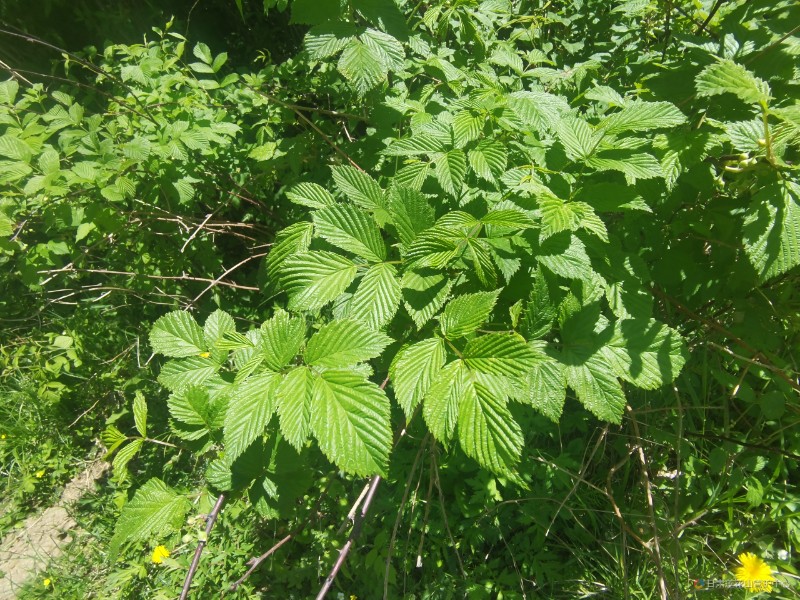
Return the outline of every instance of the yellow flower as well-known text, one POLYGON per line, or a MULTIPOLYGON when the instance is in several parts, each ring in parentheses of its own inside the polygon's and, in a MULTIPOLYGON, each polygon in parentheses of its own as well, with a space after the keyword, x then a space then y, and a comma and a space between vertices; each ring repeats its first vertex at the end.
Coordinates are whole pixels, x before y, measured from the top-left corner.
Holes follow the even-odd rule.
POLYGON ((41 479, 45 474, 46 471, 44 470, 40 470, 35 473, 36 478, 37 478, 41 479))
POLYGON ((162 545, 158 545, 154 550, 151 558, 152 562, 158 564, 162 563, 163 559, 169 557, 170 553, 166 547, 162 545))
POLYGON ((7 435, 5 434, 0 434, 0 438, 1 440, 5 440, 7 437, 7 435))
POLYGON ((210 352, 203 352, 198 355, 203 358, 208 358, 211 356, 210 352))
POLYGON ((43 581, 43 586, 46 588, 50 587, 52 582, 50 578, 45 578, 43 581))
POLYGON ((770 567, 766 564, 758 557, 751 553, 747 552, 739 555, 739 560, 742 566, 737 568, 735 572, 736 578, 743 583, 744 587, 750 591, 764 591, 771 592, 772 588, 772 582, 776 581, 772 575, 770 567))

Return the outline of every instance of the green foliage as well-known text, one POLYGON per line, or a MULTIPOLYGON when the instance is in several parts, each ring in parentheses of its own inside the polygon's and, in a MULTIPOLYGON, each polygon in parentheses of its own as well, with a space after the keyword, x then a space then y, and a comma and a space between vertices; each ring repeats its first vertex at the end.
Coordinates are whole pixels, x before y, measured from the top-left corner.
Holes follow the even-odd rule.
MULTIPOLYGON (((154 322, 148 335, 167 402, 134 392, 131 436, 110 421, 103 435, 120 485, 155 451, 161 429, 192 461, 193 481, 175 480, 178 490, 201 486, 276 523, 307 522, 312 514, 331 519, 303 540, 328 559, 334 550, 335 510, 320 511, 311 478, 333 487, 318 500, 345 495, 342 482, 378 474, 394 485, 382 509, 397 522, 378 521, 373 540, 342 592, 375 596, 375 572, 386 578, 387 595, 507 597, 526 592, 562 598, 596 594, 585 582, 620 579, 604 591, 644 597, 668 586, 673 596, 700 565, 679 548, 703 548, 681 537, 706 514, 724 524, 728 557, 747 544, 744 523, 769 517, 738 512, 773 502, 770 515, 786 526, 771 533, 788 547, 798 540, 791 501, 780 501, 777 489, 789 487, 785 458, 797 454, 796 424, 797 276, 800 259, 798 57, 792 26, 800 14, 790 1, 717 3, 713 19, 698 5, 649 2, 437 2, 298 0, 263 4, 264 10, 288 8, 292 22, 308 27, 298 56, 249 74, 204 43, 194 44, 167 29, 141 45, 110 46, 89 65, 97 96, 6 81, 0 88, 0 178, 6 187, 0 204, 4 292, 50 295, 57 280, 93 294, 101 275, 144 298, 145 316, 131 305, 131 323, 154 322), (642 562, 640 590, 629 586, 631 552, 642 562), (414 575, 424 556, 445 576, 414 575), (745 461, 725 483, 707 478, 730 471, 735 459, 745 461), (254 269, 260 243, 271 244, 260 269, 254 269), (604 548, 604 559, 575 551, 583 546, 604 548), (406 550, 394 541, 407 524, 406 550)), ((111 545, 112 555, 185 529, 189 496, 151 478, 124 505, 111 545)), ((321 568, 308 559, 291 590, 304 598, 321 568)))

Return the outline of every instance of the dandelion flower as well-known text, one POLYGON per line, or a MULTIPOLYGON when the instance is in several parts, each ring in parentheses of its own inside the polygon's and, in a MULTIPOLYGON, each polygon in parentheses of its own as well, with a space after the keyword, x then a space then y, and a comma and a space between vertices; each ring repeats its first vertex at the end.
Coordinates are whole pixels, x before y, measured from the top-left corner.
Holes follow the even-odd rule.
POLYGON ((762 591, 771 592, 772 588, 772 584, 775 580, 768 565, 763 562, 760 558, 751 553, 747 552, 739 555, 739 560, 742 566, 737 568, 735 572, 736 578, 743 583, 744 587, 750 591, 762 591))
POLYGON ((38 470, 40 471, 36 471, 35 476, 40 479, 44 476, 46 471, 44 470, 38 470))
POLYGON ((43 581, 43 585, 46 589, 47 588, 51 586, 52 582, 50 578, 45 578, 43 581))
POLYGON ((209 352, 203 352, 198 355, 202 358, 209 358, 211 355, 211 353, 209 352))
POLYGON ((151 558, 152 562, 158 564, 162 563, 163 559, 169 557, 170 553, 166 547, 162 545, 158 545, 154 550, 151 558))

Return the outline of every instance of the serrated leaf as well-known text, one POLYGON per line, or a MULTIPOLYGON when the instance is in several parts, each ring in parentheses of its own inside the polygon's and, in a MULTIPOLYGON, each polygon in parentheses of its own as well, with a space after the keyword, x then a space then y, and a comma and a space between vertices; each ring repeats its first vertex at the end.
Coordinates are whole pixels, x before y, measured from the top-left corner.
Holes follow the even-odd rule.
POLYGON ((350 166, 336 166, 331 167, 333 178, 337 188, 355 204, 365 209, 373 211, 380 208, 384 208, 385 203, 383 191, 377 182, 369 175, 350 166))
POLYGON ((660 163, 649 153, 636 153, 625 150, 611 150, 602 152, 595 156, 590 157, 585 163, 598 171, 606 171, 613 170, 622 172, 630 184, 639 179, 649 179, 664 176, 660 163))
POLYGON ((458 148, 462 148, 468 143, 481 137, 482 132, 486 119, 480 115, 473 115, 468 109, 457 113, 454 118, 452 123, 454 144, 458 148))
POLYGON ((579 401, 591 412, 600 419, 614 423, 620 424, 626 401, 621 385, 615 376, 611 365, 598 355, 592 355, 587 360, 573 364, 564 364, 564 371, 567 383, 574 390, 579 401))
POLYGON ((516 335, 500 334, 488 334, 473 339, 468 342, 463 352, 463 359, 466 365, 476 371, 489 374, 515 377, 523 375, 536 363, 536 356, 521 337, 516 335))
POLYGON ((471 167, 477 176, 491 183, 495 183, 502 173, 505 172, 507 165, 507 152, 505 147, 502 143, 492 140, 482 140, 474 149, 470 150, 468 155, 469 163, 471 167))
POLYGON ((236 329, 234 320, 229 314, 222 310, 218 309, 211 314, 205 321, 203 331, 206 344, 208 348, 214 348, 218 342, 222 340, 227 332, 235 332, 236 329))
POLYGON ((771 92, 768 84, 755 76, 744 67, 728 59, 723 59, 716 63, 706 66, 696 79, 696 87, 698 96, 709 96, 730 93, 735 95, 745 102, 753 104, 766 103, 771 99, 771 92))
POLYGON ((202 383, 216 374, 219 369, 219 364, 208 358, 195 356, 184 359, 174 360, 167 362, 162 368, 159 374, 158 379, 159 383, 171 391, 176 391, 189 385, 194 385, 202 383))
POLYGON ((440 325, 443 335, 449 339, 457 339, 473 332, 489 318, 501 290, 496 290, 492 292, 481 292, 457 296, 448 303, 440 319, 440 325))
POLYGON ((133 408, 134 420, 135 426, 141 437, 146 437, 147 413, 147 407, 146 400, 141 391, 137 390, 134 395, 133 408))
POLYGON ((167 402, 171 416, 175 421, 174 430, 181 438, 189 440, 197 440, 222 428, 224 424, 225 415, 226 397, 211 398, 208 390, 204 387, 197 385, 191 385, 170 396, 167 402))
POLYGON ((401 284, 405 308, 419 329, 441 309, 453 285, 452 281, 444 274, 433 270, 424 269, 419 271, 408 270, 404 274, 401 284))
POLYGON ((586 121, 575 117, 568 117, 559 121, 556 127, 558 138, 565 150, 567 157, 573 161, 586 159, 592 155, 600 141, 600 135, 596 133, 586 121))
POLYGON ((565 99, 542 91, 522 91, 513 93, 508 96, 508 103, 513 112, 522 120, 524 124, 537 131, 543 131, 547 129, 553 129, 561 119, 561 115, 569 111, 570 107, 565 99))
POLYGON ((114 477, 121 483, 125 481, 127 474, 127 466, 141 449, 144 443, 144 439, 139 438, 133 440, 118 451, 113 460, 112 466, 114 477))
POLYGON ((161 537, 181 527, 190 505, 185 497, 178 494, 159 479, 153 478, 148 481, 135 493, 133 498, 123 508, 110 543, 109 552, 112 562, 116 557, 124 543, 147 540, 151 535, 158 533, 161 537))
POLYGON ((549 333, 551 329, 556 316, 556 308, 552 302, 547 282, 541 267, 534 274, 534 280, 528 301, 525 307, 523 318, 523 330, 527 338, 534 339, 543 337, 549 333))
POLYGON ((434 211, 424 196, 416 190, 404 187, 395 187, 390 191, 388 210, 392 223, 396 228, 401 241, 404 246, 410 245, 418 234, 434 225, 435 217, 434 211))
POLYGON ((342 53, 338 62, 338 70, 349 80, 361 96, 365 94, 387 77, 388 69, 384 63, 380 54, 369 46, 357 40, 351 40, 342 53))
POLYGON ((397 311, 401 297, 401 290, 395 266, 385 263, 378 263, 370 267, 363 277, 350 301, 348 311, 348 318, 363 322, 370 328, 379 329, 389 323, 397 311))
POLYGON ((441 155, 434 161, 436 178, 444 191, 454 196, 460 193, 466 173, 466 158, 463 151, 455 149, 441 155))
POLYGON ((676 127, 685 123, 687 119, 680 110, 669 102, 650 102, 635 100, 626 104, 620 111, 613 114, 602 122, 600 126, 607 134, 615 134, 626 131, 634 131, 639 132, 662 128, 676 127))
POLYGON ((309 248, 313 232, 313 223, 302 221, 293 224, 279 232, 276 236, 274 244, 266 260, 266 269, 269 280, 273 282, 277 282, 280 276, 281 269, 287 258, 295 254, 306 252, 309 248))
POLYGON ((315 212, 313 216, 316 234, 339 248, 354 253, 369 261, 378 262, 385 260, 386 256, 386 248, 379 229, 370 215, 349 205, 337 205, 315 212))
POLYGON ((287 198, 294 203, 314 209, 319 209, 337 205, 336 201, 330 193, 321 186, 317 184, 308 182, 301 182, 291 187, 286 193, 287 198))
POLYGON ((310 365, 335 368, 347 367, 379 356, 387 345, 391 343, 392 339, 360 322, 352 320, 339 320, 326 324, 316 333, 312 336, 307 345, 304 355, 305 362, 310 365))
POLYGON ((459 403, 467 393, 474 393, 474 388, 467 383, 468 372, 462 360, 457 360, 448 364, 438 372, 424 397, 423 406, 423 417, 432 435, 439 441, 446 444, 451 439, 457 423, 459 403))
POLYGON ((398 71, 404 69, 405 53, 402 44, 395 38, 387 33, 371 28, 369 28, 360 35, 360 39, 375 55, 379 57, 385 70, 389 70, 398 71))
POLYGON ((34 153, 33 149, 24 141, 11 135, 7 134, 0 137, 0 156, 2 156, 21 161, 25 163, 29 163, 34 153))
POLYGON ((231 392, 224 424, 224 439, 226 458, 231 461, 243 454, 246 449, 262 434, 275 409, 274 392, 275 385, 279 380, 275 373, 265 372, 250 377, 241 382, 234 385, 231 392))
POLYGON ((266 366, 273 371, 278 371, 291 363, 294 358, 299 352, 305 340, 306 326, 304 319, 290 316, 286 311, 278 311, 272 318, 262 324, 261 328, 262 338, 261 346, 266 366))
POLYGON ((641 388, 654 389, 671 382, 678 376, 687 358, 687 353, 680 335, 669 327, 651 319, 623 319, 614 324, 612 337, 601 350, 602 355, 613 368, 617 376, 641 388))
POLYGON ((788 183, 770 183, 754 195, 744 219, 743 231, 745 252, 763 282, 784 273, 800 264, 800 193, 800 185, 788 183))
POLYGON ((304 47, 312 60, 322 60, 335 55, 344 49, 355 36, 357 32, 356 28, 350 24, 339 22, 334 22, 320 25, 311 28, 304 38, 304 47))
POLYGON ((328 251, 312 251, 290 256, 280 269, 282 286, 286 289, 290 297, 288 308, 292 310, 318 310, 341 295, 355 278, 357 270, 356 265, 348 259, 328 251))
POLYGON ((461 447, 467 455, 477 460, 479 464, 496 473, 503 474, 511 473, 514 466, 519 460, 524 442, 521 429, 512 416, 503 398, 496 395, 480 383, 473 383, 474 393, 466 393, 459 404, 458 417, 458 436, 461 447))
POLYGON ((350 371, 328 370, 318 375, 315 381, 313 393, 314 397, 311 419, 311 428, 322 451, 329 460, 348 473, 361 476, 385 475, 388 467, 388 457, 391 449, 392 435, 390 424, 390 404, 384 392, 377 385, 350 371))
POLYGON ((410 419, 416 407, 422 400, 444 364, 446 357, 444 342, 438 338, 431 338, 417 343, 402 349, 393 362, 390 372, 390 377, 396 398, 405 413, 407 419, 410 419))
POLYGON ((546 343, 541 341, 535 341, 528 344, 537 356, 537 362, 525 376, 526 391, 524 396, 524 400, 554 422, 559 422, 566 398, 566 383, 563 364, 546 353, 546 343))
POLYGON ((310 431, 310 423, 314 384, 314 376, 311 370, 305 367, 297 367, 288 372, 275 390, 281 432, 285 438, 296 450, 300 451, 304 445, 310 431))
POLYGON ((583 279, 590 278, 593 271, 590 260, 586 252, 584 244, 576 237, 566 232, 550 236, 540 245, 536 255, 536 260, 556 274, 571 279, 583 279))
POLYGON ((206 346, 203 331, 189 313, 184 311, 174 311, 159 318, 152 327, 150 333, 150 343, 154 352, 163 354, 170 357, 186 357, 196 355, 206 351, 206 346))
POLYGON ((383 153, 388 156, 411 156, 423 154, 428 154, 443 153, 446 149, 442 141, 432 135, 423 133, 410 137, 394 141, 383 153))

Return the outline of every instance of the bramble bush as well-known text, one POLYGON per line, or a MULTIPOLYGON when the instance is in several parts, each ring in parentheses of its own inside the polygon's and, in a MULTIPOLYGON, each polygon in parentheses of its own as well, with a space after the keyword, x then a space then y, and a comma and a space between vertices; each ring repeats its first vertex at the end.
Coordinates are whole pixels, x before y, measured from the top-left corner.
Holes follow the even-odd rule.
MULTIPOLYGON (((180 538, 198 494, 212 527, 222 505, 243 507, 280 526, 275 538, 301 538, 334 561, 332 526, 305 531, 319 515, 344 512, 329 500, 349 492, 348 482, 370 478, 348 516, 354 523, 342 559, 357 539, 375 497, 383 515, 362 557, 366 573, 350 572, 342 591, 376 596, 375 576, 383 580, 383 595, 522 597, 530 593, 588 593, 585 587, 558 588, 546 550, 554 523, 579 544, 614 544, 597 532, 612 524, 642 554, 641 595, 679 597, 696 564, 680 548, 681 531, 726 505, 771 506, 768 518, 783 526, 763 552, 799 543, 787 482, 797 450, 797 267, 800 262, 800 181, 799 6, 789 0, 720 3, 577 1, 556 10, 550 3, 502 0, 410 3, 390 0, 264 2, 265 11, 290 10, 292 23, 308 27, 297 56, 251 73, 228 66, 227 57, 166 28, 138 45, 109 45, 102 53, 69 56, 65 67, 88 81, 87 89, 27 84, 22 72, 0 86, 3 200, 0 206, 4 294, 66 295, 84 310, 113 293, 143 300, 108 309, 149 330, 166 404, 137 390, 132 405, 135 434, 111 425, 104 432, 117 483, 124 484, 131 465, 162 441, 147 435, 158 426, 180 460, 189 451, 193 478, 170 486, 165 475, 144 481, 122 508, 108 551, 112 560, 138 546, 180 538), (610 508, 579 527, 562 523, 561 510, 582 483, 582 509, 610 508), (726 470, 740 457, 744 462, 727 490, 702 487, 702 473, 726 470), (419 549, 394 546, 410 502, 409 529, 420 536, 419 549), (502 535, 501 506, 524 505, 502 535), (418 570, 426 552, 449 577, 418 570), (480 564, 502 542, 512 558, 480 564), (610 457, 592 463, 606 443, 610 457), (559 506, 540 506, 559 492, 559 506)), ((300 597, 322 584, 324 595, 338 571, 300 557, 287 586, 300 597)), ((748 537, 729 521, 725 551, 732 556, 748 537)), ((195 584, 208 591, 227 585, 201 565, 195 584)), ((578 555, 583 570, 608 579, 615 570, 578 555)), ((619 585, 604 590, 619 594, 632 575, 625 565, 619 585)), ((606 551, 616 567, 631 560, 606 551)))

